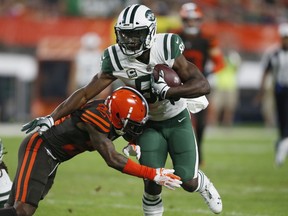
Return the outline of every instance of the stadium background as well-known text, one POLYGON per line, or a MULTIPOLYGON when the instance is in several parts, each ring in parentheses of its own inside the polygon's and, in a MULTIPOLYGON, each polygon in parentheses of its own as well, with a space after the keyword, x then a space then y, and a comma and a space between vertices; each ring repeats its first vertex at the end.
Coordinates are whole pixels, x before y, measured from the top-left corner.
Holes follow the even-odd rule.
MULTIPOLYGON (((96 32, 102 39, 101 48, 105 48, 110 44, 115 42, 113 27, 117 15, 125 5, 137 2, 144 3, 152 8, 158 16, 158 32, 165 32, 180 25, 178 11, 181 4, 188 1, 131 1, 109 0, 43 0, 39 1, 31 0, 2 0, 0 7, 0 67, 0 121, 9 122, 26 121, 30 118, 48 113, 73 90, 69 85, 76 80, 72 70, 73 61, 80 44, 80 37, 87 32, 96 32), (51 73, 49 79, 38 85, 44 73, 51 73), (52 92, 47 94, 41 93, 44 85, 52 92)), ((195 1, 203 9, 205 30, 216 33, 223 48, 236 50, 242 56, 242 64, 237 76, 240 93, 240 97, 235 117, 235 123, 259 123, 263 120, 260 107, 253 103, 253 98, 259 86, 261 74, 260 60, 262 55, 272 44, 277 42, 277 23, 287 20, 287 0, 256 0, 252 1, 242 0, 227 1, 223 0, 208 0, 206 1, 195 1)))
MULTIPOLYGON (((72 66, 75 54, 79 48, 80 37, 88 32, 95 32, 102 38, 101 48, 104 48, 115 41, 113 27, 117 15, 125 5, 137 2, 144 3, 153 9, 158 17, 158 32, 163 32, 181 25, 178 14, 180 4, 188 1, 146 1, 94 0, 44 0, 40 1, 30 0, 23 1, 10 0, 0 1, 0 63, 0 112, 0 121, 5 122, 25 121, 30 118, 48 113, 60 102, 74 90, 69 85, 75 78, 72 73, 72 66), (50 73, 50 79, 39 85, 39 81, 44 73, 50 73), (50 86, 51 93, 42 93, 44 86, 50 86)), ((259 107, 254 104, 252 99, 259 85, 261 73, 260 62, 261 54, 277 40, 276 24, 288 18, 287 1, 259 0, 255 1, 237 0, 232 1, 218 0, 208 0, 206 1, 195 1, 203 9, 205 30, 216 32, 222 49, 233 49, 239 52, 243 61, 237 78, 240 95, 235 117, 235 123, 258 122, 263 120, 259 107)))
MULTIPOLYGON (((180 25, 178 11, 181 4, 189 1, 179 0, 130 1, 118 0, 0 0, 0 136, 8 153, 4 159, 13 178, 17 165, 17 151, 24 134, 20 132, 21 125, 36 116, 49 113, 51 109, 72 92, 68 84, 75 81, 75 77, 71 70, 75 55, 80 45, 80 37, 87 32, 95 32, 101 36, 103 48, 114 42, 113 27, 116 16, 125 5, 136 2, 148 4, 158 15, 158 33, 180 25), (42 95, 39 83, 44 73, 49 73, 49 79, 42 83, 52 91, 47 95, 42 95)), ((243 61, 237 76, 240 98, 235 118, 235 124, 232 128, 209 127, 204 140, 204 153, 206 158, 204 170, 211 178, 221 193, 224 205, 223 216, 286 216, 288 211, 287 203, 288 195, 287 185, 288 179, 287 164, 280 168, 274 167, 274 142, 278 136, 274 127, 265 127, 260 107, 253 104, 253 98, 258 90, 261 74, 261 56, 272 45, 277 42, 277 24, 288 19, 288 0, 195 0, 203 9, 205 16, 205 25, 209 31, 217 33, 221 46, 237 50, 241 56, 243 61)), ((100 156, 93 153, 85 153, 66 164, 61 165, 53 188, 42 203, 36 215, 46 216, 55 215, 60 216, 107 215, 112 216, 121 215, 130 216, 141 215, 141 197, 143 190, 141 179, 133 178, 108 168, 100 156)), ((179 190, 173 191, 163 190, 163 198, 166 211, 165 216, 211 215, 204 202, 197 194, 192 195, 179 190)), ((126 143, 119 139, 116 148, 120 151, 126 143)), ((171 167, 169 160, 166 167, 171 167)))

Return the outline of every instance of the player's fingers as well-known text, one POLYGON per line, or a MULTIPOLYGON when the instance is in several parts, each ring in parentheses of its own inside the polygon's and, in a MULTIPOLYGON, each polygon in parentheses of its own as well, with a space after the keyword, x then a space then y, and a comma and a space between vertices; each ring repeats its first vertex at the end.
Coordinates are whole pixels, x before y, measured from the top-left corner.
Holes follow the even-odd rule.
POLYGON ((24 124, 22 127, 21 131, 25 131, 30 128, 31 124, 31 122, 24 124))
POLYGON ((125 148, 124 147, 123 152, 128 158, 130 156, 129 151, 125 148))
POLYGON ((175 187, 180 188, 182 183, 182 181, 176 180, 170 180, 169 183, 169 185, 174 187, 175 189, 175 187))
POLYGON ((172 174, 176 171, 173 169, 167 169, 163 168, 160 170, 162 174, 172 174))
POLYGON ((33 125, 31 125, 26 132, 26 134, 27 134, 34 130, 35 128, 35 126, 33 125))
POLYGON ((173 174, 167 174, 165 175, 173 179, 180 180, 182 179, 178 176, 173 174))
POLYGON ((173 186, 171 185, 169 181, 166 180, 165 182, 164 180, 162 186, 164 186, 169 189, 171 190, 175 190, 173 186))
POLYGON ((139 160, 141 156, 141 151, 137 152, 136 158, 138 159, 136 160, 139 160))

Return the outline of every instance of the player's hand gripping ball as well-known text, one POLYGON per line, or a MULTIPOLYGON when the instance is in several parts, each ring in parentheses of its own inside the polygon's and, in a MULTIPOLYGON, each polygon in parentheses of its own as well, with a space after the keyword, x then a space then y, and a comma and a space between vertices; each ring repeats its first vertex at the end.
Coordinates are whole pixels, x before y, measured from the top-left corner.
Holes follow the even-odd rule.
POLYGON ((157 82, 159 78, 159 74, 162 69, 164 76, 165 77, 163 77, 165 81, 169 87, 175 87, 181 85, 181 81, 178 75, 173 69, 168 66, 164 64, 158 64, 154 66, 153 74, 155 82, 157 82))
MULTIPOLYGON (((181 81, 177 73, 171 68, 164 64, 158 64, 154 67, 151 84, 152 82, 152 92, 157 95, 159 99, 166 99, 166 96, 167 92, 170 88, 171 87, 175 87, 181 85, 181 81)), ((175 105, 175 101, 179 100, 180 98, 171 98, 169 99, 172 105, 175 105)))

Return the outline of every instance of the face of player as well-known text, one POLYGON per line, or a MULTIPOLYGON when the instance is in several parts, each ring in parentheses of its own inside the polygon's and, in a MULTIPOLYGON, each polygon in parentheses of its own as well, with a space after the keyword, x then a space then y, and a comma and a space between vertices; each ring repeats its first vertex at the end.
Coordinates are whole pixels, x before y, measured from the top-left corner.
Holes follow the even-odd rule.
POLYGON ((120 44, 130 51, 136 51, 140 49, 144 42, 146 38, 148 33, 148 29, 146 27, 145 29, 133 30, 122 30, 117 32, 117 34, 120 44))
POLYGON ((202 22, 202 19, 198 18, 193 18, 195 19, 183 19, 182 22, 183 20, 184 29, 185 33, 189 34, 194 35, 199 33, 202 22))

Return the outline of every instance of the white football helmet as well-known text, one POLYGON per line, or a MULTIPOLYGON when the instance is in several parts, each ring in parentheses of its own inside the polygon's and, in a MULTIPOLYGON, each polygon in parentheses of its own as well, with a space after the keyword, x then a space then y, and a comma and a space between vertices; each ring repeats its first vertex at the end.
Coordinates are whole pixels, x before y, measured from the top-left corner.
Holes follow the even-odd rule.
POLYGON ((156 28, 157 27, 156 22, 156 18, 153 12, 147 6, 137 4, 133 4, 125 8, 120 14, 118 18, 117 22, 115 26, 116 41, 125 55, 137 57, 141 55, 144 51, 151 48, 155 40, 156 28))

